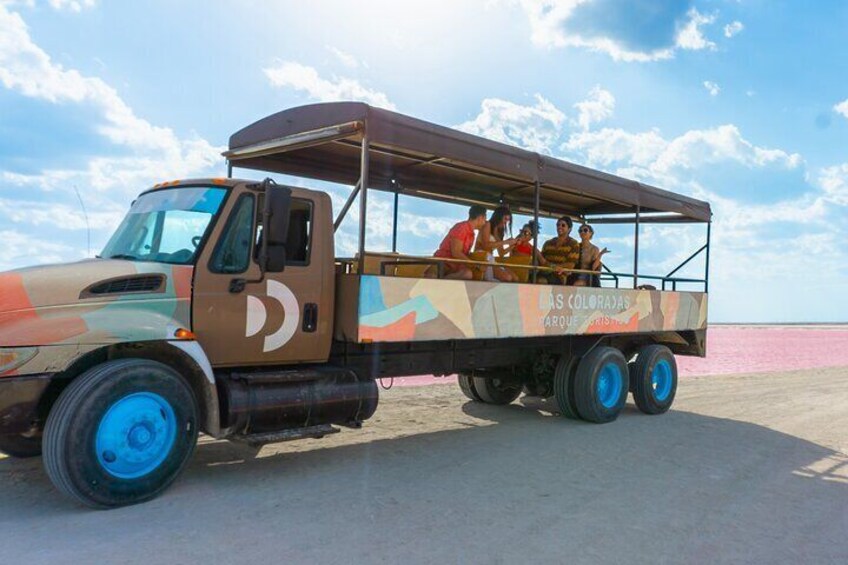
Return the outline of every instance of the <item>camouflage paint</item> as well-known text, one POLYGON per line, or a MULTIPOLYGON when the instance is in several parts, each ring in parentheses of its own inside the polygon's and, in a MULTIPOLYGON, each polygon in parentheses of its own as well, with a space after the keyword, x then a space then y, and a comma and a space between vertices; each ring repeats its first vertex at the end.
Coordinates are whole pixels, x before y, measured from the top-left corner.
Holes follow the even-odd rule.
POLYGON ((508 284, 493 282, 416 279, 362 275, 359 286, 358 341, 390 341, 431 340, 615 333, 632 333, 704 329, 707 322, 707 298, 705 293, 651 291, 522 284, 508 284))
POLYGON ((48 372, 62 369, 74 358, 99 346, 127 342, 172 339, 177 328, 191 329, 190 310, 193 266, 95 259, 69 264, 29 268, 0 274, 0 347, 40 346, 38 354, 23 366, 3 375, 48 372), (117 294, 80 299, 80 292, 96 282, 123 276, 154 273, 166 275, 165 292, 117 294))

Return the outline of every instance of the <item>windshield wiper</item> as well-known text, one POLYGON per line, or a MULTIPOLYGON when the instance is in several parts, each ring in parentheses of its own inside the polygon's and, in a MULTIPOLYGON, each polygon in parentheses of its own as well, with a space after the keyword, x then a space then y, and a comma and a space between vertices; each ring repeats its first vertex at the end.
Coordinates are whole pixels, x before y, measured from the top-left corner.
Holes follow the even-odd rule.
POLYGON ((127 254, 116 254, 108 257, 106 258, 111 259, 116 259, 135 260, 139 260, 140 258, 133 255, 127 254))

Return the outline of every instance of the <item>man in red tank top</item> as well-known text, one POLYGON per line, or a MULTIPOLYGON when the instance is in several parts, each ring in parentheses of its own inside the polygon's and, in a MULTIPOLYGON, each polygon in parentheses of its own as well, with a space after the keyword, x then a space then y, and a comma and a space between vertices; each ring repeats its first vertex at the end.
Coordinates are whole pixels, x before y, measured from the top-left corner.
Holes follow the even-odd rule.
MULTIPOLYGON (((469 211, 469 219, 455 224, 443 240, 435 253, 434 257, 468 260, 471 248, 475 240, 475 230, 481 229, 486 220, 486 209, 479 205, 472 205, 469 211)), ((472 280, 473 274, 470 265, 447 262, 443 264, 444 279, 455 279, 472 280)))

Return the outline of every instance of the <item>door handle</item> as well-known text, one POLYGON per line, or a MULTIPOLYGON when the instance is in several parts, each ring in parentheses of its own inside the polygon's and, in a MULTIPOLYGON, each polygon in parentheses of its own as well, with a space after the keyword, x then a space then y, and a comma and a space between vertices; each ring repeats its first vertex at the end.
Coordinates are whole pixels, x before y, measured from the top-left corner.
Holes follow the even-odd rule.
POLYGON ((306 333, 316 332, 318 319, 318 305, 315 303, 306 303, 304 306, 303 316, 302 331, 306 333))

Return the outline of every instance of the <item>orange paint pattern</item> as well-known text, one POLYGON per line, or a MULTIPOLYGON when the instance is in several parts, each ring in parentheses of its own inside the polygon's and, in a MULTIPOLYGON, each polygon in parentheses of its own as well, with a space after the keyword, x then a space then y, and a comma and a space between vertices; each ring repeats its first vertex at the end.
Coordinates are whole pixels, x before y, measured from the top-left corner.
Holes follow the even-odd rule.
POLYGON ((23 279, 21 275, 16 273, 8 273, 4 274, 0 274, 0 323, 2 323, 4 313, 16 310, 32 309, 32 305, 29 299, 23 284, 23 279))
POLYGON ((21 346, 44 345, 60 342, 85 333, 88 329, 85 323, 80 317, 58 318, 41 318, 33 307, 26 293, 21 275, 14 273, 0 274, 0 335, 0 346, 21 346))
POLYGON ((359 337, 360 341, 369 339, 375 341, 392 341, 413 339, 415 332, 416 312, 412 311, 407 314, 392 324, 382 327, 367 326, 363 325, 359 327, 359 337))
POLYGON ((193 267, 187 266, 174 266, 172 269, 172 275, 174 288, 177 299, 191 299, 193 267))
POLYGON ((663 329, 673 329, 677 327, 677 316, 680 306, 680 294, 676 293, 663 294, 663 302, 660 306, 664 316, 663 321, 663 329))
POLYGON ((621 322, 612 318, 600 317, 591 322, 586 331, 587 334, 592 334, 618 332, 635 332, 639 331, 639 321, 638 314, 634 314, 627 322, 621 322))

